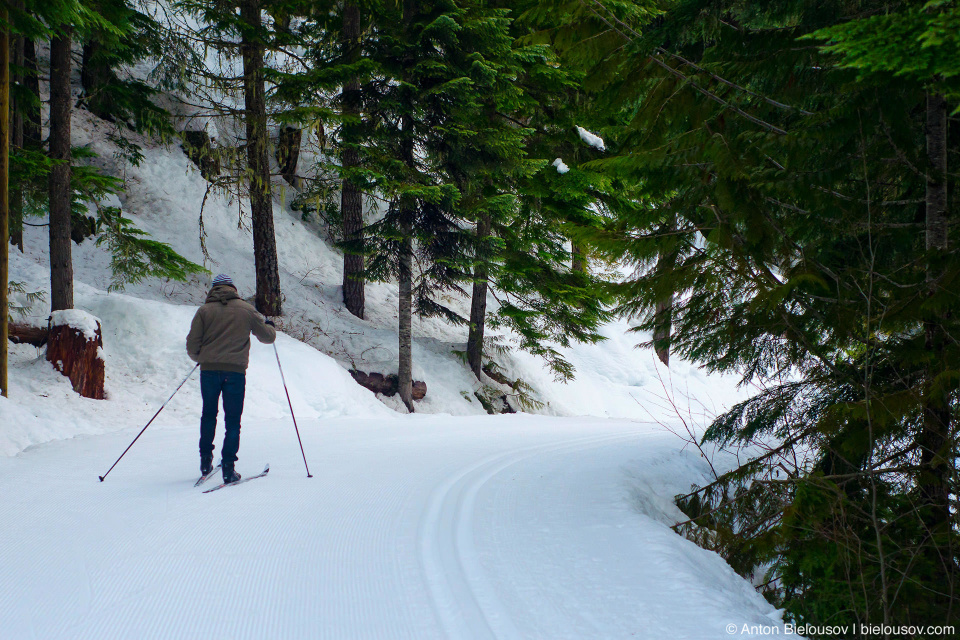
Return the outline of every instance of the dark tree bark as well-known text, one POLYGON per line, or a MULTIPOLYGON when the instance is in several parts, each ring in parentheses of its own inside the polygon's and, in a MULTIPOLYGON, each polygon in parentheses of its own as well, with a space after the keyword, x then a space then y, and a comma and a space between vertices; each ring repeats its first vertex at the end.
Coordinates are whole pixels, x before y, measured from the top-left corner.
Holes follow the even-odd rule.
POLYGON ((24 144, 26 148, 40 149, 42 142, 41 136, 39 74, 39 68, 37 62, 35 43, 32 39, 24 38, 24 66, 26 70, 24 81, 25 88, 33 97, 33 103, 29 105, 24 105, 24 144))
MULTIPOLYGON (((364 372, 356 370, 349 370, 349 372, 356 382, 362 386, 374 392, 390 397, 397 394, 398 390, 398 375, 385 375, 374 372, 368 374, 364 372)), ((412 387, 412 398, 419 401, 425 397, 427 390, 426 382, 421 381, 414 381, 412 387)))
POLYGON ((50 217, 49 225, 51 282, 51 305, 53 311, 73 308, 73 277, 71 235, 71 171, 70 160, 71 138, 71 91, 70 87, 71 61, 70 57, 72 28, 68 25, 61 25, 59 35, 51 40, 50 53, 50 119, 49 158, 55 162, 51 168, 48 185, 50 217))
MULTIPOLYGON (((360 93, 360 82, 352 80, 343 86, 343 114, 345 122, 342 129, 343 148, 341 159, 344 175, 341 185, 341 208, 343 239, 357 246, 363 244, 362 193, 349 176, 349 171, 360 164, 359 150, 355 146, 357 142, 356 130, 357 122, 361 116, 360 93)), ((359 318, 363 318, 365 310, 365 292, 362 274, 364 267, 364 256, 347 250, 344 255, 343 282, 343 298, 348 311, 359 318)), ((343 9, 343 45, 350 61, 358 61, 360 54, 361 22, 359 8, 355 3, 348 2, 343 9)))
MULTIPOLYGON (((925 524, 933 534, 946 533, 950 526, 950 476, 952 469, 949 452, 950 446, 951 415, 949 403, 949 394, 940 384, 934 385, 934 377, 941 373, 946 365, 944 355, 946 343, 945 329, 938 312, 932 312, 933 316, 924 322, 926 347, 932 358, 927 374, 928 389, 926 393, 923 423, 919 437, 922 470, 918 479, 925 524)), ((926 190, 926 222, 925 235, 926 249, 933 254, 934 262, 928 265, 926 276, 928 295, 935 295, 940 285, 941 270, 936 266, 935 257, 944 253, 948 247, 947 220, 947 106, 943 96, 928 92, 926 111, 926 135, 928 166, 926 190)), ((944 564, 953 566, 953 557, 945 558, 944 564)))
POLYGON ((656 326, 653 336, 653 341, 655 350, 658 357, 664 365, 669 366, 670 346, 670 339, 672 328, 673 295, 669 295, 656 303, 656 326))
MULTIPOLYGON (((409 412, 414 413, 412 394, 412 294, 413 272, 413 247, 412 234, 416 203, 408 196, 403 196, 400 203, 401 211, 400 231, 402 236, 399 260, 399 286, 398 323, 399 345, 398 380, 398 392, 409 412)), ((412 174, 415 170, 414 139, 414 125, 412 116, 408 113, 401 117, 402 136, 401 153, 403 162, 411 169, 412 174)), ((417 10, 416 0, 404 0, 403 11, 404 24, 410 25, 417 10)), ((404 68, 409 69, 413 62, 409 59, 404 61, 404 68)), ((407 99, 411 102, 407 106, 411 108, 414 97, 408 94, 407 99)))
POLYGON ((214 150, 209 134, 205 131, 182 131, 183 141, 183 149, 189 158, 200 170, 203 177, 209 181, 215 180, 220 173, 220 162, 214 150))
POLYGON ((575 272, 586 273, 586 261, 582 248, 574 242, 571 242, 571 247, 572 259, 571 270, 575 272))
POLYGON ((399 317, 398 321, 399 347, 398 378, 398 391, 402 400, 410 412, 414 412, 412 393, 412 255, 412 225, 408 219, 401 224, 401 232, 403 236, 401 243, 401 254, 399 258, 399 303, 398 307, 399 317))
MULTIPOLYGON (((10 38, 9 27, 5 26, 0 31, 0 395, 8 397, 8 324, 9 304, 8 297, 9 265, 8 258, 9 250, 8 243, 10 211, 8 206, 9 162, 9 124, 10 88, 9 62, 10 56, 10 38)), ((0 8, 0 18, 5 23, 8 19, 8 12, 5 6, 0 8)))
MULTIPOLYGON (((674 296, 672 292, 666 294, 656 303, 654 320, 655 324, 653 335, 653 346, 658 357, 664 365, 669 366, 670 346, 670 339, 672 331, 672 321, 674 296)), ((659 273, 668 273, 673 269, 677 258, 671 253, 662 253, 658 258, 656 269, 659 273)), ((676 222, 674 218, 667 226, 667 231, 672 232, 676 230, 676 222)))
POLYGON ((104 89, 114 80, 115 76, 113 71, 108 64, 104 64, 98 54, 103 46, 95 33, 83 46, 82 53, 81 82, 84 92, 86 105, 92 113, 105 120, 113 121, 108 102, 104 89))
MULTIPOLYGON (((15 246, 23 253, 23 197, 22 190, 17 182, 10 184, 9 219, 9 230, 10 244, 15 246)), ((24 128, 23 105, 14 99, 10 100, 10 148, 20 150, 24 148, 24 128)), ((24 39, 21 35, 12 39, 11 56, 10 60, 14 68, 10 80, 13 86, 21 87, 24 81, 23 74, 21 70, 24 65, 24 39)), ((13 7, 18 10, 23 10, 23 2, 14 2, 13 7)))
POLYGON ((259 33, 262 29, 260 0, 243 0, 241 4, 241 18, 245 25, 241 45, 244 69, 244 84, 245 112, 249 182, 249 192, 252 219, 256 276, 256 293, 255 300, 258 311, 268 316, 277 316, 281 314, 281 297, 271 194, 264 78, 264 49, 259 33))
POLYGON ((279 132, 276 153, 276 157, 281 174, 289 185, 297 187, 297 175, 296 173, 301 145, 302 137, 302 129, 287 125, 279 132))
POLYGON ((9 323, 8 336, 10 341, 16 344, 29 344, 38 348, 43 346, 47 343, 49 332, 48 327, 40 327, 19 323, 9 323))
MULTIPOLYGON (((483 348, 488 282, 488 268, 481 255, 481 259, 475 267, 474 272, 470 322, 467 347, 468 364, 477 378, 481 379, 483 348)), ((491 219, 489 215, 484 215, 478 221, 476 233, 478 247, 482 247, 491 230, 491 219)))
POLYGON ((71 380, 74 390, 83 397, 98 399, 104 399, 105 365, 99 354, 103 346, 101 326, 98 320, 95 336, 91 337, 84 335, 83 331, 58 322, 55 314, 48 340, 46 358, 59 371, 71 380))

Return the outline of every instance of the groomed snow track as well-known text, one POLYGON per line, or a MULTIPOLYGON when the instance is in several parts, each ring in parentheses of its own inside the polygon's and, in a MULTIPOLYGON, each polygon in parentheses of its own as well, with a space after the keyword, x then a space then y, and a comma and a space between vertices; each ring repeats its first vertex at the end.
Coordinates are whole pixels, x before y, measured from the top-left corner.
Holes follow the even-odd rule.
POLYGON ((665 501, 692 478, 694 465, 673 435, 629 421, 535 417, 463 418, 416 416, 404 419, 307 421, 300 427, 314 479, 307 479, 291 425, 283 422, 244 422, 238 470, 249 473, 270 459, 271 477, 206 496, 192 486, 196 478, 196 428, 166 425, 147 433, 102 485, 96 477, 129 440, 130 433, 82 437, 34 447, 13 458, 0 459, 0 482, 5 494, 0 530, 0 638, 15 640, 195 639, 446 638, 512 640, 522 638, 719 638, 727 623, 771 623, 772 609, 718 557, 695 547, 637 509, 636 491, 644 492, 648 503, 665 501))

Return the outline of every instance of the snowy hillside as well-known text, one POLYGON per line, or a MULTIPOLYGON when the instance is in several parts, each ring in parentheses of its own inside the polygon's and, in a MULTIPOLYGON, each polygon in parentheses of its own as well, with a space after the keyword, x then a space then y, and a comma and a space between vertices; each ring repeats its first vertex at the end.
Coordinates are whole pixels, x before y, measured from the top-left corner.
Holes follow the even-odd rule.
MULTIPOLYGON (((397 361, 396 284, 368 284, 366 321, 347 313, 341 299, 342 255, 330 247, 316 223, 304 222, 300 214, 289 209, 293 188, 278 181, 275 220, 285 312, 278 324, 285 333, 330 356, 324 360, 344 386, 331 386, 316 375, 296 376, 297 392, 307 406, 343 406, 377 415, 384 406, 404 410, 396 398, 380 398, 355 384, 346 372, 350 368, 395 374, 397 361)), ((74 144, 89 146, 107 171, 125 176, 128 187, 118 203, 136 225, 192 261, 203 264, 213 273, 230 273, 243 296, 252 296, 255 287, 251 234, 243 203, 207 190, 207 181, 177 145, 163 147, 144 139, 145 159, 139 167, 117 163, 115 146, 107 138, 110 125, 79 109, 74 114, 74 144), (200 212, 206 194, 203 216, 204 241, 210 260, 205 260, 200 244, 200 212)), ((134 424, 169 393, 191 368, 183 346, 190 319, 209 289, 209 276, 182 283, 150 280, 110 294, 109 253, 89 239, 73 247, 78 308, 89 311, 103 321, 109 403, 120 403, 134 424)), ((738 395, 733 379, 712 377, 680 360, 665 369, 650 351, 633 348, 639 340, 621 320, 602 329, 607 342, 563 350, 577 369, 576 381, 557 384, 538 358, 514 349, 497 361, 509 379, 520 378, 534 388, 534 396, 545 404, 541 412, 551 415, 585 415, 671 422, 677 414, 666 398, 674 397, 681 412, 714 413, 738 395)), ((466 330, 437 319, 425 319, 414 324, 414 378, 427 382, 428 396, 417 404, 417 412, 475 416, 485 411, 473 394, 480 386, 456 352, 466 349, 466 330)), ((11 252, 11 279, 23 283, 28 291, 49 291, 46 227, 26 227, 24 254, 11 252)), ((94 417, 73 417, 63 431, 29 419, 20 420, 17 436, 3 435, 2 450, 8 454, 47 439, 112 428, 94 417)), ((251 365, 250 386, 264 394, 254 405, 261 411, 284 408, 275 403, 276 364, 265 356, 251 365)), ((11 403, 16 405, 27 369, 43 368, 34 349, 19 347, 14 350, 11 403)), ((36 303, 29 321, 45 325, 47 313, 45 303, 36 303)), ((199 400, 198 394, 179 400, 188 414, 199 400)), ((277 345, 282 355, 299 347, 291 340, 277 345)), ((467 313, 469 300, 451 300, 447 301, 467 313)), ((50 405, 61 408, 63 398, 55 398, 50 405)))

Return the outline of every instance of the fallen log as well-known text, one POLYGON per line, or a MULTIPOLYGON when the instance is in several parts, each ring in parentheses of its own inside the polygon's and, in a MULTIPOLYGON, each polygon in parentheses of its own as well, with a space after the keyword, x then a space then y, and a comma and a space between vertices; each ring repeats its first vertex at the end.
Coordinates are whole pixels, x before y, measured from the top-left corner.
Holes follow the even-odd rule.
MULTIPOLYGON (((397 374, 390 374, 386 376, 382 374, 374 372, 368 374, 364 372, 350 369, 349 372, 356 382, 375 393, 380 393, 390 398, 399 392, 399 380, 397 374)), ((425 397, 427 390, 426 382, 421 381, 413 381, 412 398, 415 400, 421 400, 425 397)))
POLYGON ((39 348, 43 346, 47 343, 49 331, 47 327, 40 327, 19 323, 11 323, 9 326, 9 340, 16 344, 29 344, 39 348))

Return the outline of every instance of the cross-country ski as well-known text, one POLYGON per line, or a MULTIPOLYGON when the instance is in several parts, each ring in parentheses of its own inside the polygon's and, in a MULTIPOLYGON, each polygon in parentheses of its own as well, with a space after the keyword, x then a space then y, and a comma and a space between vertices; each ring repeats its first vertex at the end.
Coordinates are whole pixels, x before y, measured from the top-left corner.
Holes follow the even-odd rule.
POLYGON ((214 475, 220 472, 221 468, 221 464, 219 463, 208 472, 200 476, 200 477, 196 482, 194 486, 197 487, 201 486, 205 483, 214 475))
POLYGON ((260 474, 244 477, 229 483, 223 483, 202 492, 204 493, 210 493, 226 487, 230 487, 254 480, 266 476, 269 471, 269 463, 260 474))

